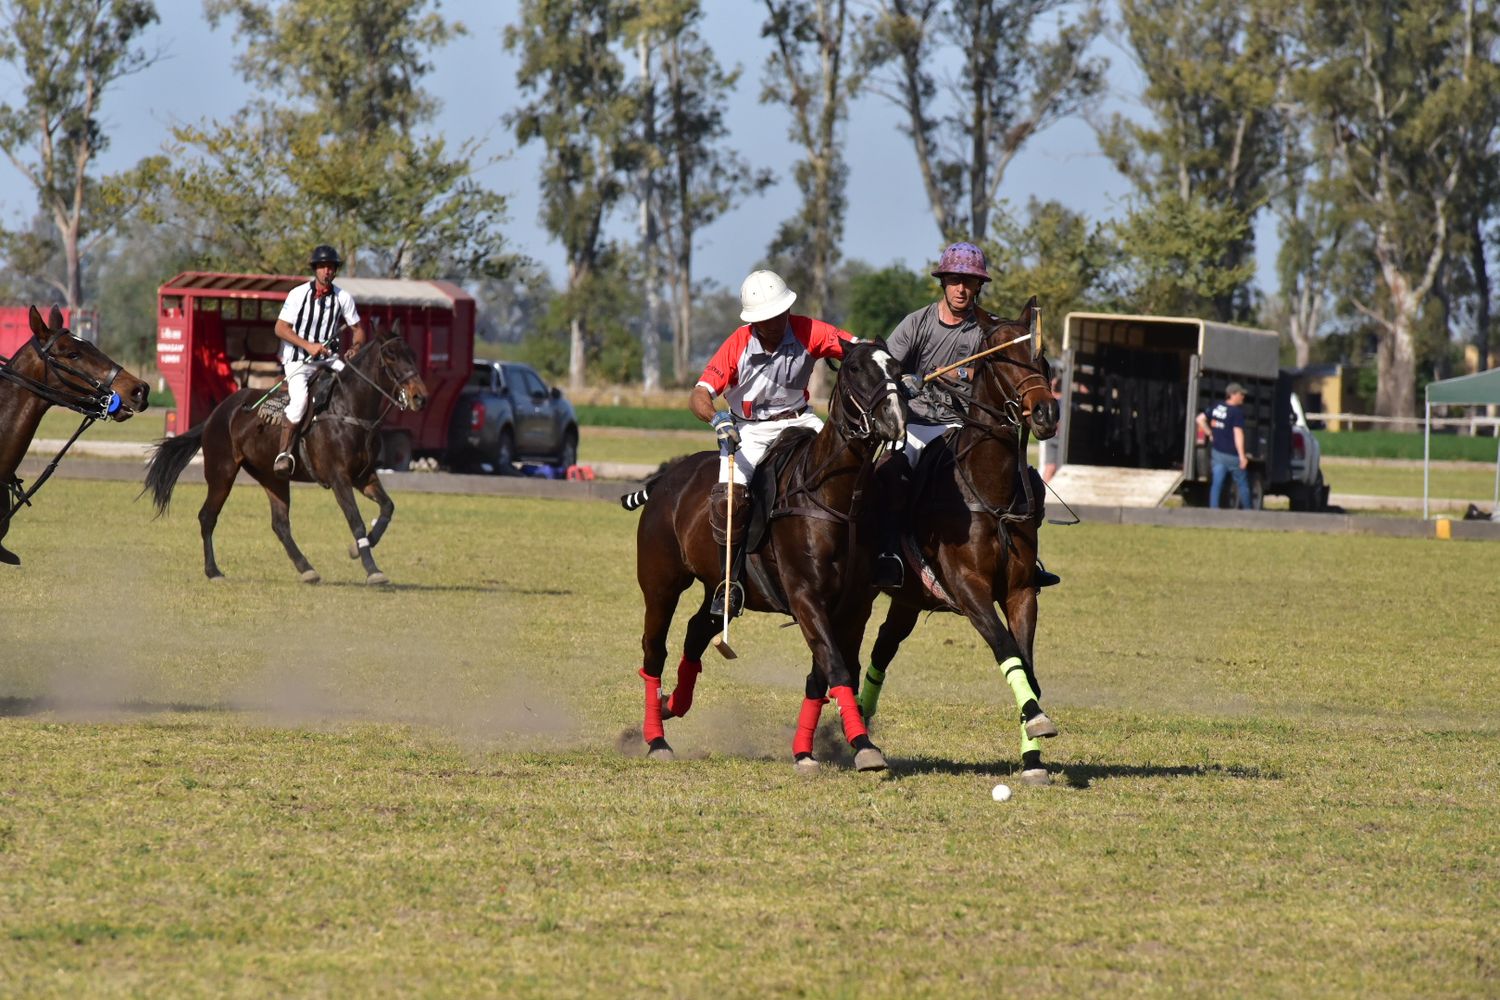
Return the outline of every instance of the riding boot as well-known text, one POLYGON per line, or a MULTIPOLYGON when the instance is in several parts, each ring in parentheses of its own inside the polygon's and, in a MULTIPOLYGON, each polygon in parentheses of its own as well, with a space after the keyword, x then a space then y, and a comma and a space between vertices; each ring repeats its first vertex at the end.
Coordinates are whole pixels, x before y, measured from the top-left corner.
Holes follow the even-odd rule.
POLYGON ((1052 573, 1046 569, 1038 558, 1036 565, 1034 579, 1034 585, 1036 589, 1055 585, 1061 582, 1061 578, 1056 574, 1052 573))
POLYGON ((273 464, 273 472, 283 478, 289 478, 295 471, 296 462, 293 453, 294 440, 299 424, 283 419, 278 452, 273 464))
POLYGON ((910 465, 903 451, 896 451, 881 464, 876 473, 881 492, 880 523, 881 549, 875 561, 874 586, 883 589, 898 589, 904 582, 904 560, 901 553, 901 537, 906 518, 910 483, 910 465))
MULTIPOLYGON (((710 522, 715 542, 721 546, 730 546, 730 566, 736 565, 736 557, 748 534, 749 506, 748 487, 733 483, 731 495, 728 484, 718 482, 710 490, 710 522), (732 495, 733 515, 729 516, 728 500, 732 495), (728 536, 726 527, 732 527, 733 537, 728 536)), ((742 613, 744 600, 743 586, 735 579, 730 586, 730 617, 736 617, 742 613)), ((725 613, 724 588, 720 585, 715 591, 710 607, 710 614, 722 617, 725 613)))

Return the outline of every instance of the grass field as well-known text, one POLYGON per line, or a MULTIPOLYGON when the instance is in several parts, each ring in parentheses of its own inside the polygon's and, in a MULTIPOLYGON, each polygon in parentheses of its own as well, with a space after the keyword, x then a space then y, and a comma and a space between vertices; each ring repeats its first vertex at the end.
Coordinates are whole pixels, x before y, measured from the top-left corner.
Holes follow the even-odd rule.
POLYGON ((788 746, 808 657, 797 632, 761 615, 737 625, 738 662, 709 659, 692 715, 667 727, 683 761, 656 766, 639 757, 639 597, 633 581, 634 519, 610 504, 405 494, 378 556, 394 585, 370 590, 344 554, 346 529, 327 495, 299 487, 292 508, 299 539, 327 582, 302 586, 268 530, 264 499, 248 489, 231 497, 217 540, 228 583, 203 580, 194 515, 202 490, 182 487, 173 517, 153 523, 131 485, 56 480, 6 539, 27 563, 0 573, 0 992, 17 995, 405 995, 930 996, 1061 995, 1494 996, 1499 991, 1500 663, 1490 622, 1500 594, 1491 544, 1098 526, 1046 529, 1043 553, 1066 581, 1044 595, 1037 657, 1047 706, 1064 731, 1045 748, 1057 782, 994 804, 988 788, 1016 770, 1013 705, 971 628, 945 615, 923 622, 892 671, 874 732, 895 766, 880 778, 834 766, 810 780, 792 773, 788 746))

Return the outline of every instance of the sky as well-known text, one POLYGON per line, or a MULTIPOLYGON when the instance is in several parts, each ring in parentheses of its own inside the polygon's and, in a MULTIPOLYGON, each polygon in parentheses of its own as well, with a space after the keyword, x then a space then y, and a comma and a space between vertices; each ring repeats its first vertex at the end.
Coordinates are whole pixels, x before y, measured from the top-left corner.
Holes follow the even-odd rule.
MULTIPOLYGON (((470 33, 438 51, 424 87, 443 104, 434 124, 453 147, 467 139, 481 139, 481 156, 502 158, 476 173, 479 182, 508 197, 509 221, 506 230, 512 249, 540 263, 560 285, 565 271, 562 249, 539 223, 538 177, 542 151, 538 143, 518 149, 502 118, 517 102, 516 58, 503 47, 503 27, 517 18, 514 0, 443 0, 441 15, 464 23, 470 33)), ((748 197, 701 233, 694 272, 732 289, 762 258, 780 223, 798 211, 801 196, 789 174, 800 152, 788 137, 786 111, 758 102, 769 44, 759 36, 765 7, 750 0, 713 0, 705 4, 704 37, 723 62, 742 67, 741 80, 728 105, 729 142, 755 166, 772 168, 778 183, 762 195, 748 197)), ((162 50, 161 60, 106 92, 102 113, 112 144, 98 162, 102 171, 122 169, 160 150, 172 124, 226 119, 249 100, 250 90, 233 68, 235 45, 229 25, 210 30, 198 0, 156 0, 161 17, 147 43, 162 50)), ((844 135, 850 173, 843 254, 879 267, 897 263, 923 272, 942 249, 907 137, 899 131, 899 112, 882 97, 866 94, 854 102, 844 135)), ((1033 138, 1007 171, 1001 195, 1020 209, 1030 197, 1058 200, 1095 220, 1122 217, 1129 186, 1100 153, 1092 126, 1072 118, 1033 138)), ((1101 113, 1139 114, 1140 78, 1127 53, 1106 37, 1095 48, 1110 61, 1109 88, 1101 113)), ((7 162, 0 162, 0 220, 18 226, 33 212, 34 199, 20 174, 7 162)), ((1262 279, 1274 264, 1273 231, 1259 232, 1262 279)), ((629 237, 635 220, 622 211, 613 222, 610 234, 629 237)), ((20 90, 13 69, 0 67, 0 85, 13 94, 20 90)))

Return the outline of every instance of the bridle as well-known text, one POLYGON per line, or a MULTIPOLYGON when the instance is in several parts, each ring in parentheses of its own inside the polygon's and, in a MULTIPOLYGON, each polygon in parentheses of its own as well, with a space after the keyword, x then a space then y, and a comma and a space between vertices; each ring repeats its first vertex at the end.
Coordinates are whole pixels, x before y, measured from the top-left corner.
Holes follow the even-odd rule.
MULTIPOLYGON (((804 451, 793 481, 779 499, 771 517, 795 514, 843 523, 852 522, 862 502, 863 483, 873 468, 873 456, 856 468, 828 471, 843 451, 839 448, 810 473, 804 469, 810 450, 804 451), (834 476, 851 472, 858 475, 848 512, 837 511, 817 496, 817 491, 834 476), (787 506, 788 500, 797 495, 805 496, 812 506, 787 506)), ((841 377, 836 382, 830 408, 830 424, 840 436, 859 441, 867 441, 875 438, 874 413, 888 398, 900 405, 900 390, 888 373, 883 382, 876 382, 858 391, 841 377)))
POLYGON ((22 349, 31 346, 44 366, 43 379, 37 380, 15 370, 14 363, 20 352, 9 359, 0 359, 0 378, 18 385, 50 404, 62 406, 82 415, 83 420, 57 454, 44 469, 30 489, 25 490, 19 477, 12 475, 8 481, 0 484, 7 499, 1 522, 9 522, 21 507, 26 506, 50 477, 64 456, 82 433, 98 419, 103 419, 117 412, 122 404, 120 396, 110 388, 123 369, 122 365, 111 361, 111 370, 103 381, 53 355, 53 351, 63 335, 60 330, 44 348, 35 332, 22 349), (49 378, 55 378, 61 388, 49 384, 49 378))
MULTIPOLYGON (((1003 508, 985 501, 964 460, 986 438, 1000 439, 1014 432, 1018 461, 1024 461, 1028 423, 1033 409, 1025 405, 1025 398, 1036 384, 1050 391, 1050 381, 1040 366, 1000 353, 994 353, 977 360, 975 368, 995 379, 1003 401, 997 406, 978 399, 978 378, 968 399, 961 422, 962 430, 974 430, 977 436, 960 445, 955 441, 953 460, 968 495, 967 504, 971 510, 988 513, 1003 522, 1028 520, 1035 503, 1029 474, 1020 475, 1025 508, 1016 511, 1014 498, 1009 507, 1003 508), (1009 390, 995 373, 978 366, 1005 363, 1021 368, 1026 374, 1009 390), (990 420, 977 419, 973 415, 976 410, 990 420)), ((939 378, 945 385, 956 386, 946 375, 939 378)))
MULTIPOLYGON (((402 410, 411 409, 411 401, 405 387, 420 375, 414 364, 405 364, 405 370, 394 370, 392 360, 387 352, 391 347, 404 346, 404 341, 393 337, 376 347, 376 356, 381 372, 398 389, 395 397, 367 374, 360 369, 359 358, 345 365, 345 371, 352 371, 383 396, 389 403, 375 423, 379 423, 393 406, 402 410)), ((342 373, 335 373, 337 378, 342 373)))
POLYGON ((55 356, 53 352, 64 334, 60 330, 44 348, 35 332, 22 348, 31 347, 43 364, 44 374, 40 381, 15 370, 14 364, 20 353, 10 359, 0 359, 0 377, 16 384, 52 404, 63 406, 92 420, 103 419, 115 413, 122 404, 121 397, 110 388, 123 369, 122 365, 113 362, 108 376, 101 380, 55 356), (59 388, 50 384, 49 378, 58 381, 59 388))

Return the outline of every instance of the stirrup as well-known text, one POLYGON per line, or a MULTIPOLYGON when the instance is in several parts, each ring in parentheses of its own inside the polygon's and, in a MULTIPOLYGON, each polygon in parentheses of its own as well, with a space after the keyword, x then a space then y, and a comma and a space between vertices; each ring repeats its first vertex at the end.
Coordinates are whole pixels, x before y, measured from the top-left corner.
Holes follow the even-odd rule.
POLYGON ((874 585, 879 588, 900 588, 904 582, 904 561, 894 552, 887 551, 879 553, 876 560, 874 576, 874 585))
MULTIPOLYGON (((734 581, 731 586, 731 595, 730 602, 731 610, 730 619, 742 615, 744 603, 744 585, 738 581, 734 581)), ((725 612, 724 601, 724 587, 721 583, 715 589, 709 610, 711 615, 722 618, 725 612)))
POLYGON ((273 472, 284 478, 290 477, 295 471, 296 463, 294 455, 289 450, 278 454, 273 463, 273 472))

